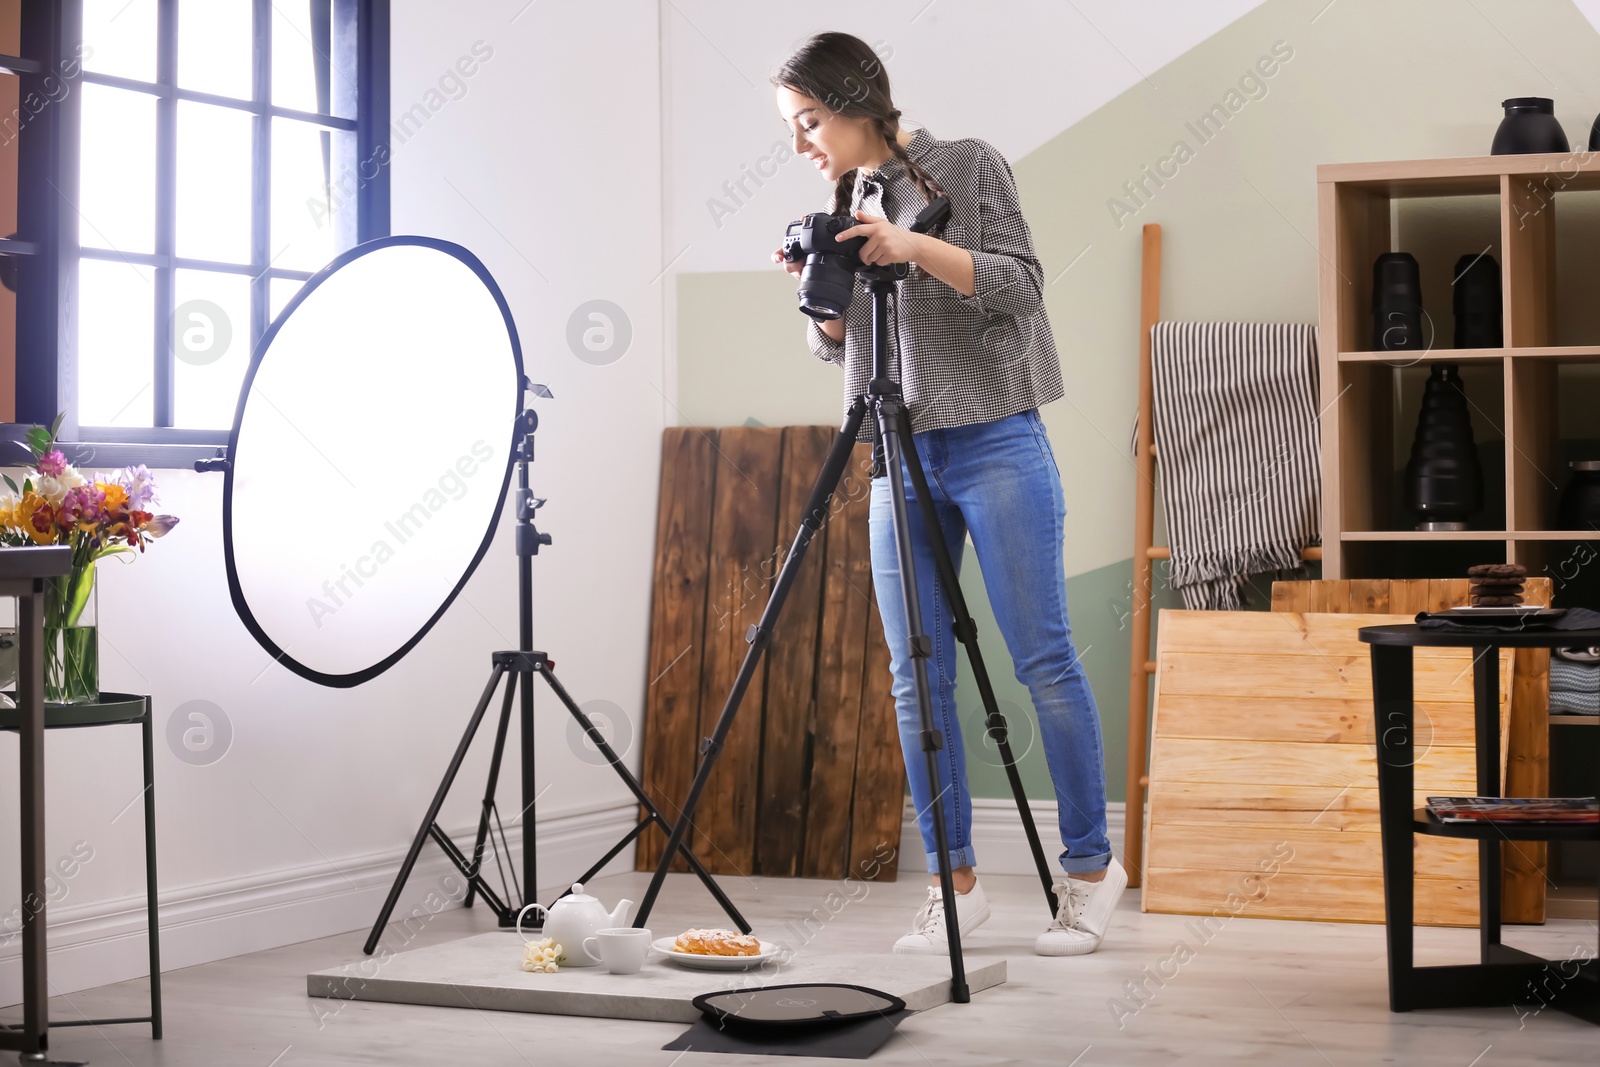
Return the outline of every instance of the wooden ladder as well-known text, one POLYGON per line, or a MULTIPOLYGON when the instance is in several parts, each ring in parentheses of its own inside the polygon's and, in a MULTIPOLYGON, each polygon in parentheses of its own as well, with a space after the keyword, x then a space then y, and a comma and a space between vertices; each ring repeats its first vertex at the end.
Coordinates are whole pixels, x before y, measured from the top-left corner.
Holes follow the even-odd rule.
MULTIPOLYGON (((1148 717, 1150 681, 1157 669, 1151 654, 1151 602, 1154 591, 1152 578, 1154 560, 1170 559, 1170 547, 1154 545, 1155 459, 1151 333, 1160 316, 1161 225, 1153 223, 1142 226, 1142 247, 1138 419, 1136 439, 1136 487, 1131 628, 1130 689, 1128 721, 1126 802, 1123 862, 1128 870, 1130 887, 1142 885, 1144 821, 1148 784, 1148 717)), ((1321 560, 1322 548, 1312 546, 1302 552, 1306 560, 1321 560)))

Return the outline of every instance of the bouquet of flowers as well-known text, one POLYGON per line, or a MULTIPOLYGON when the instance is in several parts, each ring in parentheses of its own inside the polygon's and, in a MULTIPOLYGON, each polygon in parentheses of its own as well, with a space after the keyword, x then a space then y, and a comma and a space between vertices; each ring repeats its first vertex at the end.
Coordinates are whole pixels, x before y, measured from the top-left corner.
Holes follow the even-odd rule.
POLYGON ((106 556, 143 551, 148 541, 163 536, 177 524, 177 517, 152 512, 157 497, 153 477, 142 463, 108 474, 82 475, 54 444, 61 420, 60 415, 49 429, 35 425, 24 436, 32 461, 19 486, 10 475, 0 475, 0 545, 66 545, 72 548, 71 575, 50 580, 45 594, 46 700, 65 702, 93 701, 98 698, 97 653, 92 614, 86 619, 95 580, 95 563, 106 556))

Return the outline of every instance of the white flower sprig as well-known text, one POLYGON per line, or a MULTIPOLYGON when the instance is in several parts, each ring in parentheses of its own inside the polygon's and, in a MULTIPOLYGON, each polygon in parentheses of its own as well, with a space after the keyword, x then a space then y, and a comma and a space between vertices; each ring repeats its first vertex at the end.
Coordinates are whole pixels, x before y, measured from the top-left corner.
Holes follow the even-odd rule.
POLYGON ((522 970, 534 973, 556 973, 559 969, 559 964, 566 962, 562 946, 556 943, 549 937, 536 942, 526 943, 522 970))

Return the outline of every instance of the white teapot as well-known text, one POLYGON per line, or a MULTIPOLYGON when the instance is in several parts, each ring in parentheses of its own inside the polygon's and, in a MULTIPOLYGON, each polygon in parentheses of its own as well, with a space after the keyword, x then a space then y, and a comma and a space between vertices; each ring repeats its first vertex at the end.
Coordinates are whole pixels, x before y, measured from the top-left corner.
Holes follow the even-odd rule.
POLYGON ((563 966, 592 966, 599 963, 584 950, 584 941, 596 935, 600 929, 626 926, 629 910, 634 902, 625 898, 608 914, 596 897, 585 894, 581 883, 573 883, 569 894, 564 895, 547 908, 537 903, 527 904, 518 915, 517 929, 521 935, 523 916, 535 908, 543 914, 542 934, 561 946, 565 959, 563 966))

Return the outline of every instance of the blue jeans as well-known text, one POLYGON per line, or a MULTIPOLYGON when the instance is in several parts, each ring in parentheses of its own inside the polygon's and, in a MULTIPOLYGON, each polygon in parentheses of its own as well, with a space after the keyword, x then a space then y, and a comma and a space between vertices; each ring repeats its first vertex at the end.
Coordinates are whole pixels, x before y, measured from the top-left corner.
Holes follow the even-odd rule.
MULTIPOLYGON (((1104 758, 1096 704, 1072 641, 1067 611, 1063 552, 1065 507, 1059 472, 1040 416, 1034 408, 995 421, 914 434, 946 543, 959 574, 965 539, 970 533, 994 614, 1019 681, 1028 688, 1038 717, 1039 735, 1058 801, 1063 870, 1069 873, 1093 872, 1109 865, 1111 854, 1106 828, 1104 758)), ((952 867, 973 865, 971 798, 965 775, 966 759, 954 700, 958 643, 952 631, 953 616, 943 584, 938 580, 929 538, 914 491, 903 469, 896 473, 905 479, 923 632, 931 638, 932 656, 926 662, 935 728, 943 734, 944 746, 935 752, 939 773, 937 795, 943 810, 952 867)), ((920 714, 914 689, 906 621, 893 534, 891 495, 887 476, 871 483, 870 544, 875 591, 891 655, 892 684, 903 753, 930 872, 938 870, 930 787, 920 739, 920 714)))

